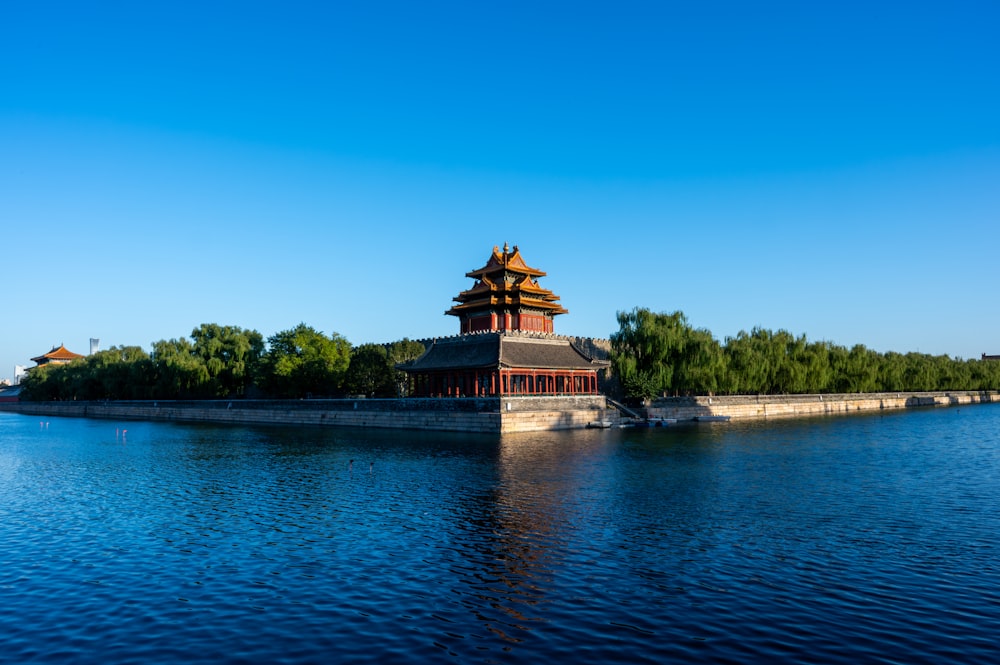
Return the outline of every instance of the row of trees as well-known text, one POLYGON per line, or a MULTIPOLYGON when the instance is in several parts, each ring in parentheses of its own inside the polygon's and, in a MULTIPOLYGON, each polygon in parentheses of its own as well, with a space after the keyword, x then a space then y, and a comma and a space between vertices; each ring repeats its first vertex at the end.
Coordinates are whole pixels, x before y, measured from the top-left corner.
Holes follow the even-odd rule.
POLYGON ((720 344, 707 329, 692 328, 682 312, 654 313, 647 309, 638 308, 618 314, 619 331, 611 336, 613 369, 627 396, 639 398, 685 394, 781 394, 983 390, 1000 389, 1000 363, 992 361, 964 360, 918 353, 880 353, 858 344, 849 349, 826 341, 809 342, 804 335, 797 337, 784 330, 774 331, 758 328, 727 338, 720 344))
MULTIPOLYGON (((116 347, 64 365, 46 365, 33 369, 22 382, 22 396, 29 400, 203 399, 253 396, 283 398, 361 394, 373 397, 394 397, 405 393, 407 377, 394 366, 417 357, 425 351, 422 343, 404 339, 389 345, 365 344, 355 347, 339 334, 326 335, 303 323, 265 339, 257 331, 203 323, 186 338, 157 341, 149 354, 138 346, 116 347)), ((1000 362, 956 359, 917 353, 878 353, 859 344, 849 349, 824 341, 812 342, 783 330, 775 332, 758 327, 718 342, 708 330, 693 328, 681 312, 666 314, 639 308, 618 314, 619 330, 611 336, 611 367, 627 396, 638 398, 683 394, 777 394, 887 392, 953 390, 991 390, 1000 388, 1000 362)))
POLYGON ((258 331, 206 323, 192 331, 190 337, 154 342, 151 354, 136 346, 114 347, 64 365, 43 365, 32 370, 22 382, 22 396, 29 400, 205 399, 252 396, 282 398, 362 394, 373 397, 395 397, 405 388, 405 374, 395 369, 395 364, 418 357, 425 349, 421 343, 405 339, 389 345, 366 344, 354 347, 340 334, 326 335, 303 323, 292 329, 280 332, 265 340, 258 331))

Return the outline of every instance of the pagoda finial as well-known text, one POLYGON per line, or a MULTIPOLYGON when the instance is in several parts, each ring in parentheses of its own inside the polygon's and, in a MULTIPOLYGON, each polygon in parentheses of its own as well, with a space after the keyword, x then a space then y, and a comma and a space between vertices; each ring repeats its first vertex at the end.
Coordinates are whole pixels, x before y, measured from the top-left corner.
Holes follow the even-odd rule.
POLYGON ((505 254, 509 253, 509 247, 507 242, 505 240, 505 244, 504 245, 503 250, 505 254))

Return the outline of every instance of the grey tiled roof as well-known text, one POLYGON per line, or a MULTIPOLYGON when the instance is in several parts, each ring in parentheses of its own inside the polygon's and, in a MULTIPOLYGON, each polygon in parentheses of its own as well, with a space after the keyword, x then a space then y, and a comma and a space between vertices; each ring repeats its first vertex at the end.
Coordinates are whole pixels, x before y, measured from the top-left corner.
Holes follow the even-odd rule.
POLYGON ((466 368, 475 369, 494 369, 498 367, 519 367, 535 369, 595 369, 607 366, 607 361, 593 360, 580 351, 565 338, 512 335, 497 333, 480 333, 436 340, 424 354, 404 369, 413 372, 466 368))
POLYGON ((463 335, 462 336, 437 340, 425 352, 410 365, 404 368, 408 371, 417 371, 468 368, 496 368, 499 363, 499 335, 495 334, 463 335))
POLYGON ((544 339, 509 337, 501 337, 501 364, 506 367, 519 367, 537 369, 593 369, 604 365, 602 363, 596 364, 565 339, 544 339))

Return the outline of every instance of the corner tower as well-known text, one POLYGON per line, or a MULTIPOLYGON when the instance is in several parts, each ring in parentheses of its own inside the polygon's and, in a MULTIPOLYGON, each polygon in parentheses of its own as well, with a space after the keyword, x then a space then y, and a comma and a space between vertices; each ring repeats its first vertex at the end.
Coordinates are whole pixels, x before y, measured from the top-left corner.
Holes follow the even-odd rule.
POLYGON ((528 266, 515 245, 511 251, 506 242, 502 251, 496 246, 486 264, 479 269, 468 272, 466 276, 476 280, 472 288, 462 292, 452 300, 458 303, 445 312, 460 319, 460 334, 479 332, 502 332, 515 331, 554 333, 553 317, 569 312, 559 304, 559 297, 538 285, 537 280, 547 273, 528 266))
POLYGON ((598 394, 598 371, 608 368, 609 361, 594 358, 577 347, 570 339, 553 335, 553 318, 568 311, 558 304, 559 297, 538 285, 537 279, 547 273, 527 266, 516 246, 512 250, 505 244, 502 251, 495 247, 485 266, 465 274, 476 280, 474 286, 452 299, 457 303, 445 313, 460 318, 461 330, 458 336, 435 339, 418 359, 396 366, 408 374, 410 384, 408 394, 417 397, 493 397, 502 395, 545 396, 588 396, 598 394))

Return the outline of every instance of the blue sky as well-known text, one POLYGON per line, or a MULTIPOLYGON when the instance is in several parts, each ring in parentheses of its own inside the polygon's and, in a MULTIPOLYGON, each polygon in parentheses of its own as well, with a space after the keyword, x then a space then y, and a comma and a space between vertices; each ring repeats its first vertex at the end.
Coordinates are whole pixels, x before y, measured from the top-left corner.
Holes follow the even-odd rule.
POLYGON ((710 2, 368 2, 352 3, 6 3, 0 21, 0 379, 57 343, 84 354, 92 336, 105 348, 182 337, 206 321, 255 329, 266 337, 302 322, 359 343, 455 334, 459 322, 443 314, 495 245, 516 244, 570 311, 555 322, 559 333, 606 337, 617 329, 616 312, 639 306, 665 312, 680 311, 721 340, 757 325, 848 346, 971 357, 1000 352, 997 245, 1000 238, 1000 6, 993 2, 710 2))

